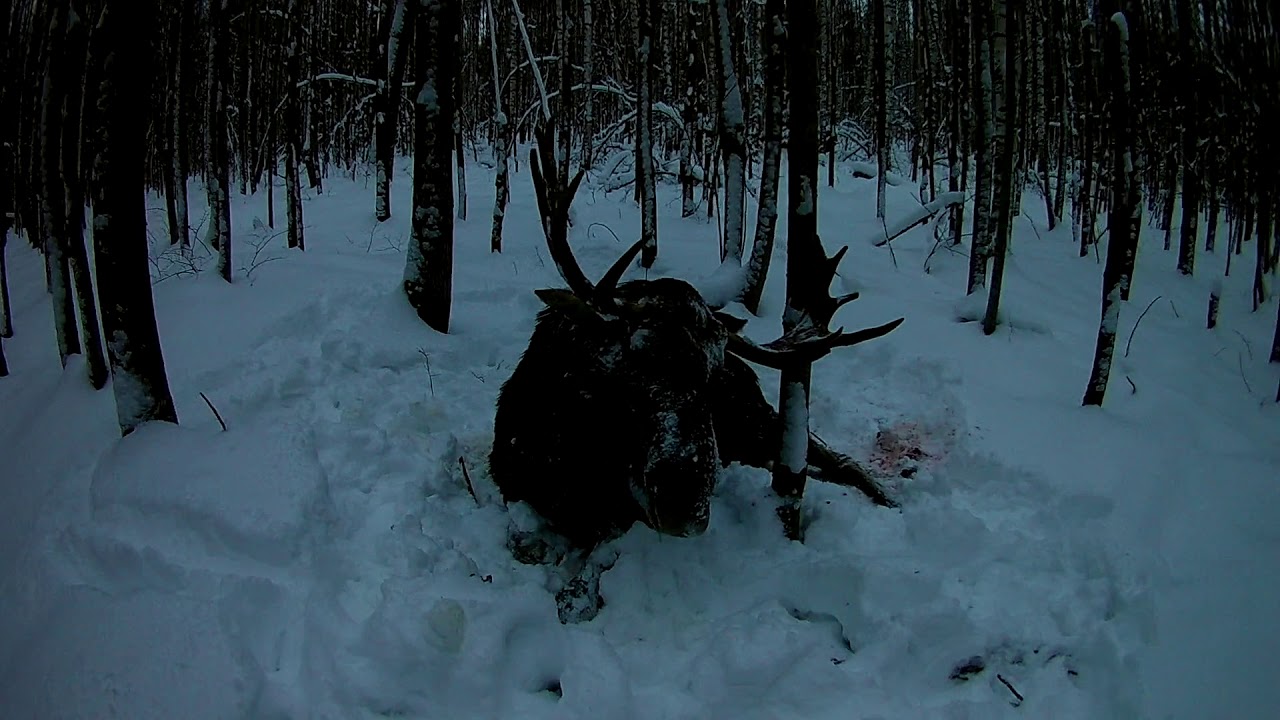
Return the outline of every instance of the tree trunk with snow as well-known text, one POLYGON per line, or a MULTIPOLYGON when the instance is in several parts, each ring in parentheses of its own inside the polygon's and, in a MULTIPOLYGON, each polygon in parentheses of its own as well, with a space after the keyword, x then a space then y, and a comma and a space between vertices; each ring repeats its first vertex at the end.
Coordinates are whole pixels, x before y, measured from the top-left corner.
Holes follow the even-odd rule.
POLYGON ((735 69, 732 39, 732 29, 727 0, 712 0, 711 16, 719 67, 719 142, 725 168, 723 213, 724 217, 724 237, 721 253, 722 262, 728 260, 741 264, 745 240, 745 175, 746 153, 745 120, 742 96, 737 73, 735 69))
POLYGON ((72 6, 63 53, 60 83, 66 89, 62 95, 59 173, 65 201, 63 227, 69 270, 79 316, 82 346, 85 354, 88 380, 95 390, 105 388, 109 375, 99 323, 98 303, 90 269, 84 229, 85 215, 85 194, 82 163, 82 128, 86 90, 89 31, 85 19, 85 8, 78 2, 72 6))
POLYGON ((465 161, 465 152, 462 131, 458 119, 459 115, 455 113, 454 148, 454 163, 456 183, 456 203, 457 220, 465 221, 467 213, 467 195, 465 161))
POLYGON ((228 122, 226 102, 229 70, 226 0, 208 0, 209 54, 208 79, 209 99, 207 120, 206 169, 206 183, 210 212, 208 244, 218 250, 217 272, 227 283, 232 281, 232 258, 229 197, 231 160, 228 147, 228 122))
POLYGON ((990 256, 995 222, 991 216, 992 206, 995 127, 993 120, 991 58, 991 45, 987 35, 990 17, 988 2, 975 3, 973 19, 975 37, 978 39, 973 102, 975 122, 975 154, 976 174, 971 246, 966 294, 972 294, 987 285, 987 261, 990 256))
POLYGON ((170 204, 169 225, 171 243, 183 248, 190 246, 190 236, 187 180, 189 172, 189 164, 186 129, 188 118, 184 101, 185 95, 184 82, 186 75, 189 52, 185 45, 191 32, 193 2, 182 2, 180 6, 174 41, 175 55, 169 124, 169 133, 172 150, 170 154, 170 166, 172 200, 170 204))
MULTIPOLYGON (((594 84, 594 21, 592 0, 582 0, 583 46, 583 82, 589 85, 594 84)), ((582 146, 582 167, 590 171, 593 166, 593 152, 595 125, 593 92, 588 91, 584 94, 582 146)))
POLYGON ((784 84, 786 80, 786 0, 766 0, 762 39, 764 49, 763 116, 763 146, 758 211, 754 238, 742 293, 742 303, 752 314, 759 314, 759 308, 773 250, 778 212, 778 193, 784 113, 784 84))
POLYGON ((640 259, 641 267, 651 268, 657 257, 656 170, 653 155, 653 114, 652 110, 654 77, 653 53, 655 49, 656 23, 660 20, 658 0, 640 0, 636 6, 636 65, 638 74, 637 85, 635 171, 638 194, 641 207, 641 238, 644 242, 640 259))
POLYGON ((388 7, 386 45, 384 55, 386 62, 385 68, 379 70, 386 78, 378 90, 377 105, 375 113, 374 147, 376 168, 375 187, 376 219, 381 222, 391 217, 390 188, 393 175, 400 105, 402 79, 413 35, 414 15, 419 4, 418 0, 390 0, 388 7))
POLYGON ((61 110, 65 91, 64 56, 67 13, 65 4, 58 3, 51 7, 47 39, 40 122, 40 183, 41 213, 43 217, 45 258, 52 300, 54 327, 61 363, 65 368, 69 355, 81 353, 79 332, 77 328, 67 250, 65 199, 65 189, 60 177, 61 110))
POLYGON ((1102 406, 1107 388, 1114 352, 1124 285, 1126 255, 1132 236, 1130 225, 1134 219, 1133 204, 1138 202, 1138 190, 1130 184, 1137 179, 1132 173, 1134 148, 1132 111, 1130 104, 1130 78, 1127 20, 1123 13, 1117 12, 1106 22, 1104 75, 1108 84, 1109 103, 1111 108, 1111 133, 1112 195, 1108 218, 1109 233, 1107 259, 1104 267, 1101 318, 1092 370, 1083 400, 1083 405, 1102 406))
MULTIPOLYGON (((815 43, 795 41, 786 44, 788 89, 790 96, 788 163, 788 243, 786 303, 783 318, 784 333, 805 322, 813 322, 818 297, 826 294, 827 287, 815 288, 814 278, 822 275, 822 267, 826 259, 818 234, 818 137, 817 56, 815 43)), ((780 456, 773 466, 772 486, 779 499, 778 513, 787 538, 802 540, 801 505, 805 486, 809 429, 809 397, 812 366, 806 363, 780 373, 779 422, 781 430, 780 456)), ((789 0, 786 4, 787 33, 792 39, 811 38, 819 30, 816 0, 789 0)))
MULTIPOLYGON (((997 161, 996 181, 998 222, 996 231, 987 307, 983 322, 983 332, 987 335, 994 334, 998 321, 1004 270, 1016 208, 1013 187, 1019 182, 1015 174, 1017 163, 1017 137, 1019 97, 1018 69, 1019 40, 1022 34, 1019 25, 1021 9, 1018 0, 1003 0, 1003 9, 1005 40, 1001 54, 1005 65, 1004 76, 1005 85, 1001 94, 1004 107, 1001 120, 1000 152, 997 161)), ((997 44, 1001 37, 997 33, 997 44)))
POLYGON ((703 14, 695 3, 689 3, 685 23, 685 33, 684 102, 681 114, 683 129, 680 148, 680 180, 682 192, 682 217, 691 217, 696 212, 695 189, 699 179, 694 175, 696 144, 695 139, 699 131, 700 101, 699 85, 706 81, 706 70, 701 61, 699 25, 703 14))
POLYGON ((486 8, 490 24, 489 36, 494 98, 494 143, 493 150, 495 166, 495 201, 492 216, 491 243, 491 252, 501 252, 503 227, 507 202, 509 198, 509 180, 508 143, 510 132, 508 120, 502 106, 502 87, 498 59, 497 37, 499 28, 503 27, 496 16, 491 0, 486 0, 486 8))
POLYGON ((301 31, 299 0, 289 0, 287 10, 288 39, 286 85, 286 104, 284 117, 287 238, 287 247, 305 250, 305 238, 303 228, 300 166, 301 144, 301 104, 298 84, 301 79, 301 61, 299 48, 301 31))
POLYGON ((409 302, 426 325, 447 334, 450 320, 453 264, 453 194, 451 171, 454 131, 454 113, 455 37, 458 9, 456 0, 424 0, 418 12, 417 87, 415 94, 414 209, 411 241, 408 247, 403 285, 409 302))
POLYGON ((1256 203, 1257 215, 1256 261, 1252 294, 1254 312, 1267 301, 1268 295, 1265 278, 1265 274, 1269 258, 1273 227, 1272 206, 1269 198, 1262 198, 1260 202, 1256 203))
POLYGON ((875 138, 878 165, 877 184, 876 217, 883 222, 886 218, 887 175, 891 166, 891 144, 888 119, 889 115, 890 87, 892 80, 891 65, 892 61, 889 43, 891 12, 887 5, 895 0, 872 0, 872 13, 871 32, 873 36, 873 91, 876 123, 875 138))
POLYGON ((147 421, 178 422, 167 379, 156 321, 149 272, 145 185, 146 126, 137 120, 150 104, 147 86, 137 80, 149 73, 149 46, 137 40, 151 36, 154 0, 111 0, 95 32, 93 57, 101 69, 96 89, 96 132, 93 195, 95 256, 99 293, 120 429, 125 436, 147 421))

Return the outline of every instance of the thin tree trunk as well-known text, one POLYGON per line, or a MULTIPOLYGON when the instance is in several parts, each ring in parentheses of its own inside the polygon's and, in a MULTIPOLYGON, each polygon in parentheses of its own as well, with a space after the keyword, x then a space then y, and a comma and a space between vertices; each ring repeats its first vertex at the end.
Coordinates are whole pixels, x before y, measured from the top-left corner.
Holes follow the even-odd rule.
POLYGON ((786 60, 785 0, 766 0, 762 44, 765 50, 763 95, 764 111, 763 124, 764 136, 757 222, 742 297, 743 305, 754 314, 759 314, 760 302, 773 250, 778 213, 777 209, 783 123, 783 95, 786 78, 786 60))
POLYGON ((717 47, 720 67, 719 78, 720 115, 719 122, 719 142, 725 169, 724 187, 725 197, 723 208, 724 222, 724 240, 721 252, 721 262, 730 260, 741 265, 745 239, 745 175, 746 153, 745 120, 742 96, 733 60, 732 29, 727 0, 713 0, 712 15, 712 29, 717 47))
POLYGON ((226 0, 209 0, 209 88, 207 166, 207 184, 210 209, 210 244, 218 250, 217 272, 227 283, 232 281, 232 258, 229 197, 231 159, 229 155, 227 134, 226 81, 229 72, 227 55, 229 35, 227 31, 226 0))
POLYGON ((151 36, 150 27, 155 10, 153 0, 111 1, 94 33, 90 62, 101 70, 101 82, 97 84, 95 181, 93 191, 95 257, 103 322, 121 433, 126 436, 146 421, 178 422, 165 371, 151 291, 146 226, 145 174, 146 128, 138 119, 149 107, 147 87, 137 79, 146 75, 150 60, 147 45, 136 38, 151 36))
MULTIPOLYGON (((997 191, 998 219, 987 307, 983 323, 984 334, 991 335, 995 331, 998 321, 1005 262, 1007 256, 1015 208, 1013 196, 1015 184, 1020 184, 1015 174, 1017 150, 1016 140, 1018 123, 1019 92, 1018 79, 1019 73, 1018 62, 1020 30, 1020 3, 1016 0, 1001 0, 1003 4, 1005 43, 1002 54, 1005 65, 1004 74, 1002 132, 997 179, 997 191)), ((1001 39, 997 33, 997 44, 1001 39)))
POLYGON ((972 294, 980 288, 985 288, 987 280, 987 261, 992 251, 994 222, 991 216, 994 173, 992 152, 995 130, 992 114, 992 82, 990 41, 988 36, 989 8, 986 2, 976 3, 973 18, 973 30, 977 45, 977 66, 975 71, 974 92, 976 175, 974 209, 970 258, 966 294, 972 294))
POLYGON ((876 146, 878 163, 876 217, 884 222, 886 214, 887 175, 891 167, 891 145, 888 122, 889 87, 892 82, 891 64, 892 60, 889 42, 891 15, 886 5, 895 0, 872 0, 873 68, 873 91, 875 99, 876 146))
POLYGON ((299 0, 289 0, 287 8, 288 38, 287 60, 286 107, 284 124, 285 146, 285 163, 287 247, 305 250, 301 195, 300 159, 301 149, 301 106, 298 84, 301 79, 301 59, 300 55, 301 29, 301 12, 299 0))
MULTIPOLYGON (((491 0, 486 0, 486 7, 490 24, 489 35, 494 92, 494 143, 493 150, 496 169, 495 174, 495 201, 492 215, 491 252, 502 252, 502 239, 505 214, 509 193, 509 178, 508 143, 510 132, 507 116, 503 111, 497 40, 498 29, 503 26, 496 17, 491 0)), ((590 146, 590 141, 584 143, 584 149, 590 146)), ((588 9, 591 0, 585 0, 588 9)))
POLYGON ((403 75, 413 31, 413 15, 418 5, 417 1, 403 0, 390 0, 387 17, 386 66, 382 71, 386 79, 379 91, 378 106, 375 116, 376 219, 381 222, 391 218, 390 187, 393 175, 398 123, 401 79, 403 75))
POLYGON ((66 89, 62 101, 60 164, 59 169, 65 202, 63 226, 71 279, 75 291, 82 343, 85 352, 88 381, 95 390, 105 388, 109 375, 99 323, 96 293, 93 284, 84 234, 85 198, 81 161, 85 90, 89 30, 85 22, 86 13, 82 5, 76 2, 70 15, 63 57, 64 67, 62 78, 66 89))
MULTIPOLYGON (((813 278, 820 276, 825 255, 818 236, 818 134, 817 55, 815 42, 787 42, 788 87, 790 96, 789 138, 787 299, 783 319, 784 332, 795 328, 814 307, 813 297, 825 296, 827 288, 814 288, 813 278)), ((793 540, 802 540, 801 506, 806 481, 811 373, 811 364, 781 371, 778 418, 782 434, 779 459, 773 465, 772 486, 779 499, 778 513, 786 536, 793 540)), ((787 29, 792 38, 811 38, 818 29, 816 0, 788 0, 786 7, 787 29)))
POLYGON ((76 321, 67 253, 65 189, 60 177, 61 112, 65 92, 65 44, 67 8, 63 3, 51 6, 49 22, 46 66, 43 87, 40 127, 40 168, 41 212, 46 233, 44 240, 45 258, 53 309, 55 333, 61 362, 65 368, 69 355, 81 353, 80 339, 76 321))
MULTIPOLYGON (((594 84, 594 24, 592 0, 582 0, 582 16, 584 40, 583 75, 583 82, 589 85, 594 84)), ((593 151, 595 127, 594 93, 586 92, 584 97, 582 147, 582 167, 590 171, 593 166, 593 151)))
MULTIPOLYGON (((636 147, 635 171, 641 209, 641 238, 644 242, 639 263, 645 268, 651 268, 657 257, 658 247, 656 203, 656 173, 653 155, 653 97, 654 71, 652 57, 654 51, 656 27, 660 19, 660 6, 657 0, 640 0, 636 6, 636 59, 639 72, 637 84, 636 147)), ((568 172, 561 175, 568 178, 568 172)))
POLYGON ((1112 179, 1112 200, 1108 218, 1109 234, 1107 259, 1104 268, 1101 317, 1092 370, 1082 404, 1102 406, 1108 384, 1118 328, 1125 274, 1126 253, 1132 236, 1130 225, 1134 220, 1135 211, 1130 205, 1138 201, 1137 188, 1130 184, 1137 180, 1133 172, 1133 124, 1130 100, 1130 75, 1127 19, 1118 11, 1106 24, 1106 60, 1104 71, 1109 87, 1111 113, 1112 179))
POLYGON ((425 0, 417 14, 417 87, 415 94, 414 209, 411 241, 407 254, 403 285, 409 303, 426 324, 441 333, 447 333, 450 323, 453 264, 453 195, 451 170, 454 130, 454 87, 457 16, 457 0, 425 0))

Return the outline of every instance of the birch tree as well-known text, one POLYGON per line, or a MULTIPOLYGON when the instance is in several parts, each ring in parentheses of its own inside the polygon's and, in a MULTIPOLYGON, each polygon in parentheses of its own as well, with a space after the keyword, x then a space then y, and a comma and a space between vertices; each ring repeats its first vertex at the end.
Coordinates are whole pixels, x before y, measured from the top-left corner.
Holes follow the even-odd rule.
MULTIPOLYGON (((826 287, 815 287, 815 278, 822 276, 826 259, 818 235, 818 108, 816 43, 806 41, 786 43, 788 89, 790 97, 788 164, 788 241, 786 306, 783 317, 783 334, 795 330, 804 323, 815 323, 817 297, 828 292, 826 287)), ((772 486, 779 499, 778 513, 787 538, 799 540, 802 534, 801 505, 805 486, 809 431, 809 400, 811 381, 811 364, 807 363, 781 372, 779 398, 780 456, 773 466, 772 486)), ((819 29, 816 0, 787 0, 786 5, 787 33, 794 38, 812 38, 819 29)))
MULTIPOLYGON (((655 21, 660 20, 658 0, 639 0, 636 5, 635 35, 637 79, 636 102, 635 165, 636 182, 641 209, 641 238, 644 242, 640 259, 641 267, 651 268, 657 256, 656 171, 653 155, 653 89, 654 71, 653 54, 655 50, 655 21)), ((569 176, 566 171, 561 176, 569 176)))
POLYGON ((403 284, 409 303, 428 326, 442 333, 448 333, 451 309, 453 261, 453 193, 451 171, 454 132, 457 10, 457 0, 422 0, 417 19, 417 87, 415 95, 414 209, 411 239, 407 253, 403 284))
POLYGON ((387 15, 387 36, 384 54, 387 64, 382 70, 385 79, 379 88, 375 121, 374 145, 376 170, 375 207, 376 217, 381 223, 391 217, 390 188, 393 174, 401 92, 400 86, 408 56, 408 49, 412 39, 415 16, 420 0, 390 0, 387 15))
POLYGON ((486 9, 489 20, 489 40, 494 100, 493 129, 494 142, 493 147, 493 157, 495 164, 495 201, 492 216, 491 241, 490 248, 492 252, 502 252, 502 238, 506 207, 509 197, 509 166, 508 157, 510 153, 508 146, 510 132, 508 119, 503 109, 502 98, 502 84, 500 78, 497 38, 498 30, 503 26, 496 16, 491 0, 486 0, 486 9))
POLYGON ((301 64, 300 49, 301 23, 300 0, 289 0, 286 11, 287 33, 287 43, 286 104, 284 128, 285 134, 285 167, 287 238, 287 247, 305 250, 305 240, 303 228, 300 167, 301 145, 301 102, 298 84, 301 80, 301 64))
POLYGON ((1108 216, 1109 235, 1107 257, 1103 277, 1101 318, 1091 374, 1083 400, 1083 406, 1102 406, 1107 388, 1114 352, 1124 285, 1128 282, 1125 273, 1126 254, 1132 237, 1130 224, 1134 221, 1134 204, 1138 203, 1138 189, 1132 185, 1136 179, 1133 169, 1133 123, 1130 95, 1131 90, 1128 23, 1124 13, 1117 11, 1106 22, 1104 73, 1107 81, 1110 109, 1112 184, 1111 207, 1108 216))
POLYGON ((206 186, 210 212, 208 244, 218 250, 217 272, 227 283, 233 280, 230 216, 230 170, 231 160, 228 147, 227 89, 229 70, 227 0, 205 0, 207 5, 208 39, 208 91, 206 149, 206 186))
POLYGON ((983 332, 987 335, 993 334, 997 325, 1005 265, 1014 216, 1018 213, 1015 198, 1015 184, 1019 184, 1015 172, 1017 166, 1018 88, 1018 64, 1020 29, 1020 3, 1015 0, 1000 0, 1002 8, 996 35, 997 61, 1004 64, 1004 88, 1000 95, 1002 107, 997 111, 1000 127, 998 131, 999 151, 996 179, 997 225, 987 305, 983 323, 983 332))
POLYGON ((778 215, 778 192, 781 158, 782 133, 784 120, 783 93, 786 80, 786 0, 766 0, 762 40, 764 51, 764 88, 763 147, 757 223, 742 296, 743 305, 754 314, 758 314, 762 294, 773 250, 776 223, 778 215))
POLYGON ((725 169, 724 182, 725 199, 723 204, 724 224, 724 236, 721 252, 721 261, 730 260, 741 265, 745 239, 744 221, 745 215, 745 175, 746 153, 745 122, 742 95, 734 63, 731 24, 727 0, 712 0, 712 27, 719 65, 718 79, 719 115, 719 142, 725 169))

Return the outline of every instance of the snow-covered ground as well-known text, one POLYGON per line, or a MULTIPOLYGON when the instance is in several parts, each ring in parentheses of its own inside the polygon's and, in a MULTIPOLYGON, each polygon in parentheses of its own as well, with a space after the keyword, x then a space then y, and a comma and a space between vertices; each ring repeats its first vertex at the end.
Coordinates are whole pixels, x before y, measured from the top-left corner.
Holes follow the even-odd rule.
MULTIPOLYGON (((1248 313, 1249 259, 1228 279, 1219 328, 1203 329, 1208 289, 1226 257, 1201 254, 1196 279, 1181 278, 1150 227, 1122 323, 1116 368, 1104 409, 1080 407, 1098 326, 1101 269, 1095 258, 1079 259, 1066 227, 1048 234, 1030 190, 1011 246, 1000 330, 986 338, 962 296, 967 259, 943 247, 935 252, 929 226, 875 249, 875 180, 842 179, 820 196, 820 227, 829 249, 852 242, 837 289, 862 291, 835 323, 855 328, 907 317, 891 336, 823 359, 814 372, 813 426, 831 444, 895 475, 909 463, 901 511, 881 509, 840 488, 810 483, 806 543, 782 539, 765 471, 734 467, 723 473, 705 536, 675 540, 638 526, 614 545, 615 562, 599 581, 606 606, 593 621, 563 626, 556 617, 554 568, 517 563, 507 545, 510 526, 530 521, 522 508, 505 509, 485 470, 497 390, 518 361, 540 305, 532 289, 560 285, 543 244, 527 172, 516 173, 504 254, 488 253, 491 177, 471 167, 471 216, 457 228, 453 332, 440 336, 418 321, 398 290, 409 226, 407 165, 393 187, 393 220, 377 226, 366 180, 335 179, 306 199, 307 253, 285 251, 283 235, 265 228, 265 198, 235 198, 236 284, 182 273, 169 255, 156 258, 158 321, 181 426, 150 426, 119 440, 110 391, 90 391, 78 360, 60 370, 39 256, 17 240, 9 248, 17 336, 5 345, 13 375, 0 381, 0 716, 7 718, 937 718, 1264 718, 1280 705, 1280 408, 1272 399, 1280 368, 1266 364, 1276 306, 1248 313), (223 433, 200 392, 217 407, 229 427, 223 433), (1131 339, 1136 316, 1159 295, 1131 339)), ((638 212, 624 192, 581 191, 572 241, 589 276, 597 277, 638 233, 638 212)), ((676 188, 660 188, 660 255, 654 274, 706 279, 717 267, 715 229, 703 217, 681 220, 676 188)), ((778 333, 786 243, 779 244, 755 338, 778 333)), ((915 206, 910 183, 889 189, 890 218, 907 217, 915 206)), ((153 199, 152 233, 165 237, 163 203, 153 199)), ((767 393, 776 393, 776 373, 760 371, 767 393)))

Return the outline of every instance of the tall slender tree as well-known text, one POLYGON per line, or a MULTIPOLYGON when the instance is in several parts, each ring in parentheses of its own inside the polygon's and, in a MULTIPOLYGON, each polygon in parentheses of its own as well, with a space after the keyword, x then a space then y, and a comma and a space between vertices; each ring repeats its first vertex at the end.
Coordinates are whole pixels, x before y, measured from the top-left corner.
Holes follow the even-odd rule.
POLYGON ((428 326, 442 333, 448 333, 451 312, 453 261, 453 195, 451 165, 453 151, 455 102, 454 87, 458 0, 423 0, 417 19, 417 88, 415 94, 415 153, 412 236, 407 254, 403 285, 409 303, 428 326))

